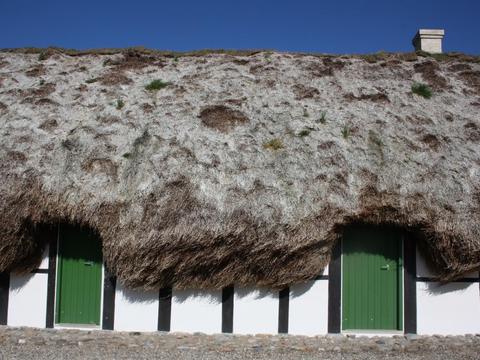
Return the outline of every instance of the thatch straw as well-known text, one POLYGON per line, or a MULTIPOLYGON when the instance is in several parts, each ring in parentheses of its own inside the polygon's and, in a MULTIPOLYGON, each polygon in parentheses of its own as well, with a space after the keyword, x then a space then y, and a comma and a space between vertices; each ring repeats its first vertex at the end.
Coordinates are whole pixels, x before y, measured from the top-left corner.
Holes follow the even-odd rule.
POLYGON ((477 58, 455 55, 435 59, 409 54, 384 54, 361 57, 332 57, 274 53, 214 54, 175 57, 146 52, 69 55, 55 50, 46 56, 22 52, 0 52, 0 271, 25 271, 34 267, 44 246, 43 226, 67 222, 89 226, 101 236, 106 264, 127 286, 150 288, 164 286, 216 288, 231 284, 280 287, 316 277, 328 263, 331 248, 345 227, 356 222, 393 225, 418 235, 444 281, 480 268, 480 65, 477 58), (433 89, 433 98, 425 99, 410 92, 413 82, 425 83, 433 89), (144 87, 156 78, 170 84, 159 91, 149 91, 144 87))

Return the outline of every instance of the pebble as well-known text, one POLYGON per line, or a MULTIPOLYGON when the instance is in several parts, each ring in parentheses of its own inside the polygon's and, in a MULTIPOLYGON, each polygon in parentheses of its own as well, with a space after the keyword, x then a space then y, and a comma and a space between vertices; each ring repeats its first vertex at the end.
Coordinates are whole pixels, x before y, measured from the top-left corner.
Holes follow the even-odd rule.
POLYGON ((317 336, 313 337, 286 335, 243 335, 221 334, 215 335, 155 332, 147 333, 102 331, 88 332, 77 330, 26 329, 0 326, 0 359, 52 360, 60 353, 64 359, 72 360, 79 359, 166 359, 190 360, 196 359, 217 360, 226 359, 265 360, 270 359, 281 360, 308 359, 383 360, 387 359, 410 360, 438 360, 442 359, 457 360, 477 359, 480 352, 480 338, 477 334, 465 336, 428 336, 412 335, 388 337, 376 337, 335 335, 317 336))

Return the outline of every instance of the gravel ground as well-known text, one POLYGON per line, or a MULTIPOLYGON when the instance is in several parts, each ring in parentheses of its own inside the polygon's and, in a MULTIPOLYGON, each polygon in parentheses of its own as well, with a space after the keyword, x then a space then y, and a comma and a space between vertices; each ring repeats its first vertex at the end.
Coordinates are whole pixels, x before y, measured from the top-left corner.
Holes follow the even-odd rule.
POLYGON ((376 337, 369 338, 365 337, 328 336, 314 337, 256 335, 258 336, 185 334, 177 333, 151 333, 61 330, 0 327, 0 359, 33 359, 37 360, 52 359, 197 359, 215 360, 220 359, 348 359, 403 359, 407 360, 424 359, 478 359, 480 352, 480 335, 473 335, 449 337, 433 336, 414 336, 376 337))

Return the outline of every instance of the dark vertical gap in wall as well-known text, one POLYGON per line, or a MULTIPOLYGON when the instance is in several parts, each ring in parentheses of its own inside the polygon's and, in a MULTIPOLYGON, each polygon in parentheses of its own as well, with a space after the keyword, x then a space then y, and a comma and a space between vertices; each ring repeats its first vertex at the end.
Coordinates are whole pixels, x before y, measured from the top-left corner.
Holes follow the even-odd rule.
POLYGON ((234 286, 230 286, 222 289, 222 333, 233 333, 233 324, 234 302, 234 286))
POLYGON ((329 266, 328 303, 328 333, 341 333, 341 260, 341 239, 338 239, 332 251, 331 260, 329 266))
POLYGON ((104 268, 103 301, 102 328, 102 329, 107 330, 114 330, 115 299, 116 283, 116 277, 110 273, 106 267, 104 268))
POLYGON ((47 242, 49 245, 49 262, 48 269, 47 292, 46 317, 46 328, 54 328, 54 322, 55 298, 56 270, 57 254, 57 250, 59 230, 59 226, 53 226, 48 228, 48 231, 45 231, 42 236, 47 236, 48 238, 47 242))
POLYGON ((0 273, 0 325, 7 325, 8 315, 9 290, 10 282, 10 274, 5 272, 1 272, 3 273, 0 273))
POLYGON ((416 240, 413 234, 406 233, 404 237, 404 332, 407 334, 417 334, 417 307, 416 284, 416 240))
POLYGON ((160 331, 170 331, 171 319, 171 309, 172 291, 172 287, 168 287, 160 289, 159 294, 159 298, 158 321, 158 325, 157 329, 160 331))
POLYGON ((289 287, 282 289, 279 293, 279 306, 278 329, 278 334, 288 334, 289 308, 289 299, 290 291, 289 287))

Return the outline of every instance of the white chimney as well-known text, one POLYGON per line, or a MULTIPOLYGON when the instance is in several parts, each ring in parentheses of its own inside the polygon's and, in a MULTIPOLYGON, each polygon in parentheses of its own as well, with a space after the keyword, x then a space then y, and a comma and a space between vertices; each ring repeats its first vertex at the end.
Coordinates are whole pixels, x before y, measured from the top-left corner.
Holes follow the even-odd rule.
POLYGON ((443 29, 419 29, 412 41, 416 51, 424 51, 430 53, 442 53, 442 42, 445 32, 443 29))

